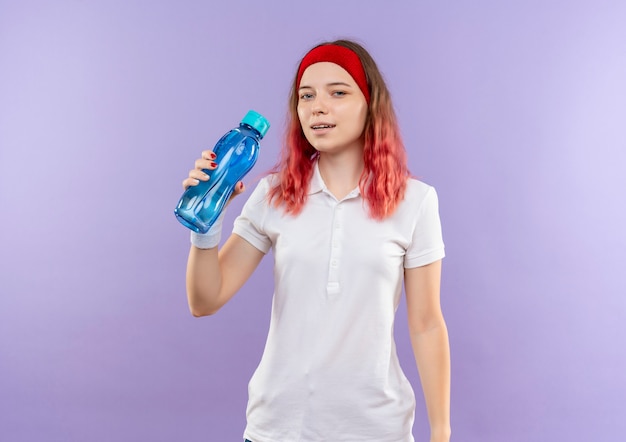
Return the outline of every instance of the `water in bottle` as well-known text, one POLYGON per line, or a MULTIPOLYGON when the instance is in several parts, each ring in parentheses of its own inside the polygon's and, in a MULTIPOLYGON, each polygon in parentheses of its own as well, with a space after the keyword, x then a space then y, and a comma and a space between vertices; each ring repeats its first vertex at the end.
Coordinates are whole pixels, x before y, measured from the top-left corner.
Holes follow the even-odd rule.
POLYGON ((187 188, 180 199, 174 212, 178 220, 187 227, 199 233, 206 233, 219 216, 234 190, 237 183, 246 175, 256 162, 259 150, 259 143, 269 128, 270 124, 263 116, 252 110, 245 115, 238 127, 233 129, 224 135, 217 143, 213 151, 216 155, 217 168, 213 170, 202 170, 210 177, 208 181, 200 181, 198 185, 187 188))

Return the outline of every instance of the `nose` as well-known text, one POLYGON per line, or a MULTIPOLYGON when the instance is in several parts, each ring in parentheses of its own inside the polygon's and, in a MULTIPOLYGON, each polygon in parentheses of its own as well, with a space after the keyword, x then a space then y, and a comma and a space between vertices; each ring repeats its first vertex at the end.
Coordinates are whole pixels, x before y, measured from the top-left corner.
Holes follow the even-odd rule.
POLYGON ((328 111, 327 106, 324 100, 317 96, 314 102, 312 107, 312 111, 314 115, 322 115, 327 113, 328 111))

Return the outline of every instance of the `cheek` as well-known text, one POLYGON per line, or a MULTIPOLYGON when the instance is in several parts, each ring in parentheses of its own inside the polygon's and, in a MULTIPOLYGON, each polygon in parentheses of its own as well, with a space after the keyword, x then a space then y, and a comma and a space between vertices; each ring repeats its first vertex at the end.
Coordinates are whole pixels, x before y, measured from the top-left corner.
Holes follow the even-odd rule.
POLYGON ((306 125, 302 124, 304 119, 305 119, 306 113, 306 112, 305 108, 300 105, 298 105, 297 110, 297 114, 300 122, 303 127, 306 125))
POLYGON ((355 128, 360 132, 358 133, 363 133, 365 126, 367 120, 368 110, 367 106, 364 106, 355 114, 359 116, 358 117, 355 122, 357 127, 355 128))
POLYGON ((369 110, 368 105, 365 103, 363 103, 360 114, 361 115, 362 123, 365 124, 365 122, 366 122, 369 110))

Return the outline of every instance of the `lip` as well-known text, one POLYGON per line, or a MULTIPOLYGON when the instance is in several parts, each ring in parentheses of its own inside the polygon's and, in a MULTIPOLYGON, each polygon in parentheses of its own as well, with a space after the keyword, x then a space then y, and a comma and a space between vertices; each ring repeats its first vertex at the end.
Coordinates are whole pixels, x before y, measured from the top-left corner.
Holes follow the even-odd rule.
POLYGON ((310 129, 316 134, 322 134, 327 132, 331 130, 336 127, 336 125, 331 123, 325 122, 317 122, 315 123, 310 125, 310 129))

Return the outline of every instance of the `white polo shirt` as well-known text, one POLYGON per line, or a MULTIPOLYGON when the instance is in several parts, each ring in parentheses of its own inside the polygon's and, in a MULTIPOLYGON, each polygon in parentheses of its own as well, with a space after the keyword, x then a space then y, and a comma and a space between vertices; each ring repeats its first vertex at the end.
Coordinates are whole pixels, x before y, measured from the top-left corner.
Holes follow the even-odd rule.
POLYGON ((413 179, 409 180, 405 198, 391 217, 381 221, 371 219, 358 187, 339 202, 327 189, 315 165, 307 202, 302 212, 296 218, 268 204, 266 198, 273 176, 265 177, 253 192, 235 223, 233 231, 264 253, 272 249, 275 260, 274 274, 275 286, 269 332, 263 356, 250 382, 245 437, 254 442, 411 442, 415 403, 414 393, 399 364, 393 335, 394 317, 400 301, 404 269, 426 265, 442 258, 444 254, 436 191, 431 186, 413 179))

